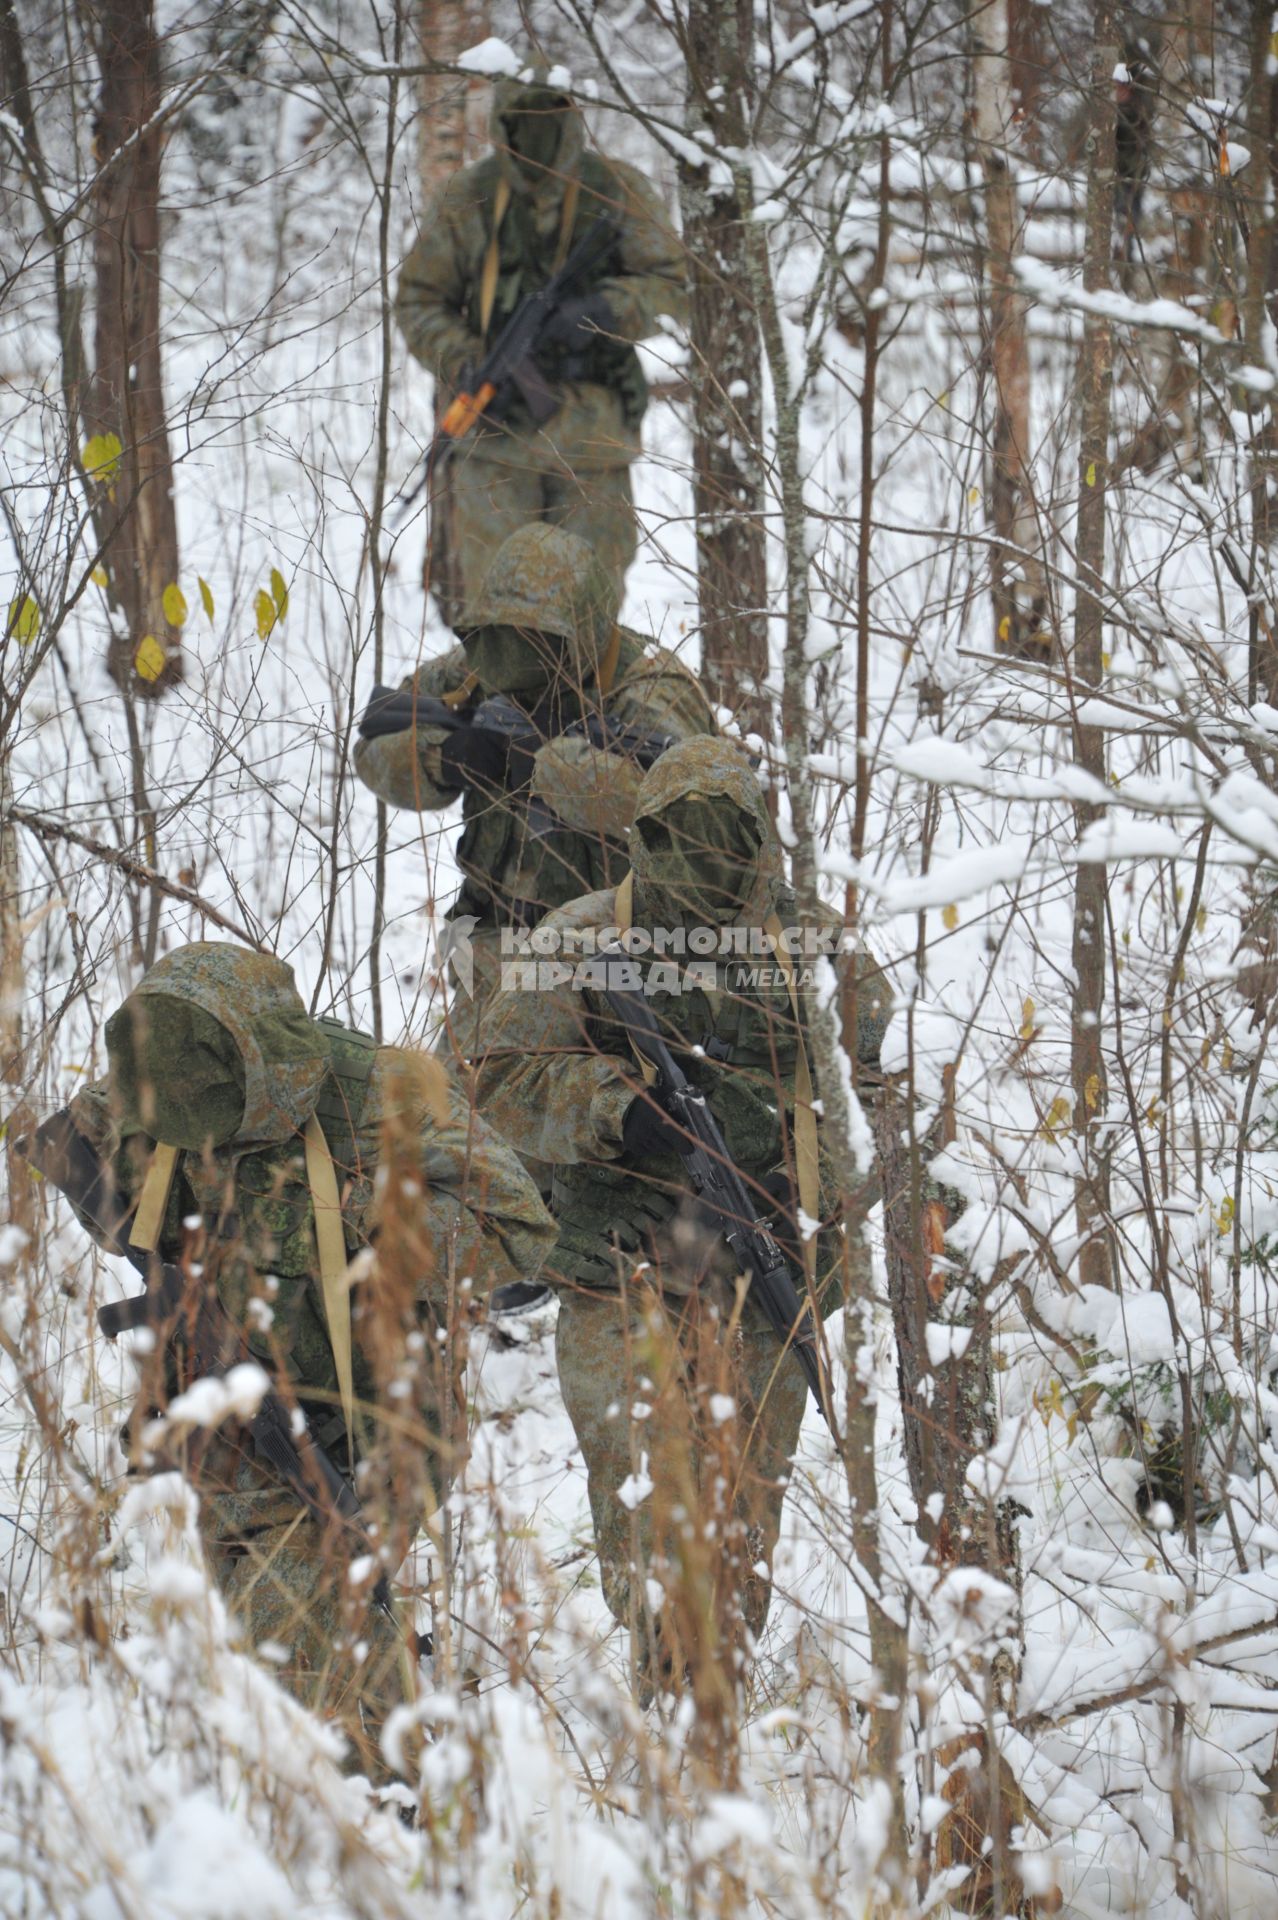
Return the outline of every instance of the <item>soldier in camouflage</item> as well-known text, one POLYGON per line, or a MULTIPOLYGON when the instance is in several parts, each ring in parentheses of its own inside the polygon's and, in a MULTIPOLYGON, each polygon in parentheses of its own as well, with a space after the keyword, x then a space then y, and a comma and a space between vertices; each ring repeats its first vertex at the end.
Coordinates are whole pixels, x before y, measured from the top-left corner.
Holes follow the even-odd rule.
MULTIPOLYGON (((533 523, 510 535, 497 554, 456 647, 409 675, 403 686, 449 703, 464 722, 489 694, 509 694, 545 738, 530 764, 495 756, 492 742, 464 726, 453 732, 429 725, 357 743, 354 764, 363 783, 392 807, 425 811, 445 808, 463 796, 463 824, 457 857, 464 881, 450 916, 472 921, 476 1009, 498 980, 502 929, 534 926, 552 909, 584 893, 617 883, 626 869, 626 840, 642 775, 626 753, 603 748, 568 730, 589 715, 681 739, 713 733, 714 717, 696 679, 669 653, 616 624, 619 597, 613 584, 581 538, 533 523)), ((474 1050, 474 1020, 455 1002, 450 1039, 463 1058, 474 1050)))
MULTIPOLYGON (((544 1273, 561 1297, 556 1349, 562 1392, 585 1458, 604 1595, 613 1615, 633 1632, 642 1686, 731 1641, 739 1655, 764 1625, 786 1476, 805 1407, 805 1380, 748 1294, 741 1299, 725 1244, 699 1221, 672 1124, 649 1095, 618 1018, 580 970, 571 984, 546 992, 512 978, 486 1011, 477 1089, 487 1115, 521 1150, 553 1164, 552 1203, 560 1235, 544 1273)), ((632 874, 621 888, 598 891, 552 912, 541 931, 581 942, 627 925, 654 942, 643 988, 677 1059, 708 1101, 742 1177, 822 1314, 843 1299, 846 1264, 865 1261, 855 1222, 832 1225, 835 1192, 822 1155, 816 1244, 801 1242, 796 1195, 796 1086, 802 1041, 802 994, 778 966, 745 956, 717 960, 713 982, 681 965, 672 978, 669 934, 704 929, 720 953, 735 942, 730 929, 761 929, 792 918, 775 830, 755 774, 727 741, 697 738, 670 749, 643 779, 630 836, 632 874)), ((862 1062, 875 1061, 887 1011, 881 979, 866 974, 858 997, 862 1062)))
POLYGON ((450 536, 460 583, 447 595, 446 618, 474 618, 470 604, 499 546, 517 527, 540 518, 588 539, 619 595, 637 542, 629 469, 638 452, 647 391, 634 344, 654 332, 657 315, 682 316, 686 299, 680 251, 652 187, 636 169, 587 148, 580 114, 568 95, 533 67, 524 77, 496 84, 491 121, 493 153, 455 176, 426 210, 397 286, 396 313, 408 347, 437 379, 439 403, 446 405, 525 296, 543 287, 574 245, 603 217, 618 222, 619 234, 588 287, 560 308, 539 356, 540 370, 563 396, 549 422, 536 428, 519 400, 466 437, 448 468, 450 536))
MULTIPOLYGON (((199 1260, 221 1303, 291 1403, 295 1396, 317 1441, 355 1481, 391 1574, 429 1511, 447 1462, 437 1458, 454 1426, 447 1371, 439 1377, 437 1332, 454 1324, 460 1298, 536 1272, 554 1235, 551 1220, 516 1156, 463 1103, 440 1062, 307 1015, 288 966, 273 957, 212 942, 186 946, 161 959, 106 1024, 107 1077, 77 1094, 69 1114, 135 1211, 135 1240, 145 1207, 154 1221, 146 1244, 167 1261, 199 1260), (349 1321, 343 1335, 329 1325, 320 1279, 318 1206, 325 1205, 310 1162, 315 1138, 337 1179, 329 1203, 339 1210, 349 1321), (390 1404, 412 1430, 409 1471, 380 1428, 378 1409, 390 1404), (347 1337, 353 1393, 343 1406, 339 1337, 347 1337), (156 1191, 165 1146, 177 1150, 156 1191)), ((199 1528, 218 1585, 251 1642, 288 1650, 279 1676, 299 1700, 336 1721, 350 1740, 352 1763, 373 1778, 386 1775, 378 1736, 387 1712, 404 1697, 404 1635, 369 1602, 371 1573, 361 1590, 351 1586, 349 1535, 337 1541, 232 1431, 224 1427, 191 1443, 184 1457, 171 1437, 159 1440, 150 1464, 185 1465, 200 1495, 199 1528)), ((127 1436, 136 1451, 148 1411, 161 1410, 188 1370, 179 1330, 151 1366, 127 1436)))

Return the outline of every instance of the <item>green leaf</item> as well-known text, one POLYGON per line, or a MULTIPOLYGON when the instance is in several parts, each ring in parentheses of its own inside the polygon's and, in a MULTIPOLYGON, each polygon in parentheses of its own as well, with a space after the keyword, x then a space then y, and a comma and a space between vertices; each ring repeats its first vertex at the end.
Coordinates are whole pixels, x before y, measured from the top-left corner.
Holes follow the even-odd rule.
POLYGON ((277 568, 272 568, 270 575, 270 589, 278 620, 282 623, 287 615, 289 600, 288 590, 282 575, 277 568))
POLYGON ((7 633, 15 637, 22 646, 28 646, 39 633, 41 622, 40 610, 34 597, 28 594, 20 598, 15 598, 10 604, 7 625, 7 633))
POLYGON ((255 603, 255 611, 258 636, 263 642, 267 639, 276 623, 277 613, 275 604, 270 594, 263 589, 257 592, 255 603))
POLYGON ((197 576, 198 587, 203 608, 210 623, 214 620, 214 597, 208 584, 202 577, 197 576))

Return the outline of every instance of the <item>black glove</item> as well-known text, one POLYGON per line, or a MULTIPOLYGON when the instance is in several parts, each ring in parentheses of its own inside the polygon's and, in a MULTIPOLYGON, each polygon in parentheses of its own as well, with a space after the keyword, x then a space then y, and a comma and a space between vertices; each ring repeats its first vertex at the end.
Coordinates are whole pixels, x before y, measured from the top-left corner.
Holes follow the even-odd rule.
POLYGON ((361 738, 374 739, 389 736, 411 729, 415 724, 416 695, 412 688, 397 689, 379 685, 374 687, 371 697, 359 724, 361 738))
POLYGON ((573 354, 584 354, 601 334, 616 333, 616 319, 605 294, 597 292, 566 298, 555 308, 540 336, 538 348, 562 349, 573 354))
POLYGON ((444 784, 455 788, 478 786, 487 790, 504 789, 507 783, 509 742, 498 733, 472 726, 462 726, 449 733, 439 749, 439 754, 444 784))
POLYGON ((678 1154, 681 1148, 688 1144, 686 1136, 649 1094, 638 1094, 627 1109, 623 1119, 622 1140, 623 1155, 642 1159, 654 1154, 678 1154))

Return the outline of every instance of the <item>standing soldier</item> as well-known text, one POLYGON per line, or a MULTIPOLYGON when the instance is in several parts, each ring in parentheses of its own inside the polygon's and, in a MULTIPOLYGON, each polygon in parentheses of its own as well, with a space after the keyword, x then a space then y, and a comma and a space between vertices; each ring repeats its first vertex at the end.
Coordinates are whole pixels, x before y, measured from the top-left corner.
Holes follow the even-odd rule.
POLYGON ((542 519, 586 537, 614 582, 618 602, 637 541, 629 468, 638 453, 647 390, 634 344, 654 331, 657 315, 682 316, 686 300, 680 250, 655 193, 637 169, 587 148, 580 113, 567 94, 534 68, 525 78, 497 82, 491 121, 493 154, 456 174, 427 209, 401 274, 395 310, 408 347, 436 378, 439 410, 468 385, 487 348, 524 299, 545 286, 576 244, 602 219, 615 223, 616 237, 583 287, 560 304, 538 349, 536 371, 552 390, 555 410, 538 425, 518 392, 499 394, 446 468, 448 541, 455 573, 440 601, 447 619, 474 618, 470 605, 502 541, 527 522, 542 519))
MULTIPOLYGON (((796 1358, 784 1350, 752 1294, 737 1292, 738 1263, 698 1209, 679 1147, 687 1138, 649 1091, 616 1010, 579 969, 571 984, 539 991, 536 974, 495 997, 485 1018, 477 1089, 486 1114, 521 1150, 553 1164, 551 1203, 560 1234, 544 1273, 560 1295, 557 1352, 561 1388, 589 1471, 589 1494, 607 1606, 634 1634, 643 1688, 746 1634, 757 1638, 769 1606, 768 1572, 808 1389, 796 1358)), ((752 1201, 786 1254, 797 1286, 824 1314, 843 1300, 842 1265, 865 1258, 853 1226, 832 1226, 833 1197, 819 1149, 797 980, 783 952, 762 964, 741 933, 778 932, 787 910, 777 836, 754 773, 726 741, 699 739, 672 748, 643 779, 630 836, 631 872, 620 889, 598 891, 551 914, 542 927, 578 953, 614 928, 638 932, 642 998, 657 1016, 672 1055, 707 1101, 752 1201), (712 951, 731 958, 679 961, 680 935, 690 956, 712 951)), ((867 978, 858 997, 863 1062, 875 1060, 885 1018, 882 984, 867 978)), ((730 1682, 733 1660, 711 1664, 730 1682)))
POLYGON ((26 1143, 31 1161, 67 1192, 83 1225, 111 1252, 132 1248, 156 1256, 185 1287, 182 1299, 163 1298, 153 1264, 145 1299, 103 1312, 107 1328, 156 1323, 163 1337, 127 1433, 131 1451, 155 1444, 154 1459, 176 1466, 181 1453, 172 1431, 159 1438, 144 1422, 193 1377, 252 1356, 273 1376, 295 1460, 320 1447, 349 1510, 375 1515, 353 1535, 277 1468, 282 1449, 260 1425, 211 1431, 189 1441, 185 1462, 200 1496, 199 1528, 216 1581, 253 1642, 289 1649, 280 1677, 300 1702, 338 1721, 351 1743, 353 1763, 374 1779, 386 1776, 379 1735, 388 1711, 404 1697, 405 1637, 393 1620, 385 1577, 393 1573, 440 1493, 454 1419, 438 1339, 455 1321, 458 1298, 535 1272, 554 1234, 548 1215, 516 1156, 467 1109, 439 1062, 306 1014, 288 966, 272 957, 212 942, 181 947, 155 965, 106 1024, 107 1072, 26 1143), (96 1188, 68 1171, 85 1163, 105 1176, 96 1188), (389 1400, 396 1418, 379 1426, 378 1408, 389 1400), (300 1448, 292 1409, 306 1414, 300 1448))

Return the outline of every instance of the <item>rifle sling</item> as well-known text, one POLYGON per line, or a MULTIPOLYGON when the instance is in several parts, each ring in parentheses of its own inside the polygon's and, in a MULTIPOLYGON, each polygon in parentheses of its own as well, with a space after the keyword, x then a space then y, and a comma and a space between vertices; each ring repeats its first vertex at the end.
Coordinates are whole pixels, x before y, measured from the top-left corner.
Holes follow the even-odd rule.
MULTIPOLYGON (((480 333, 486 343, 493 314, 500 271, 500 231, 511 202, 512 190, 509 180, 504 176, 498 182, 494 201, 493 224, 481 272, 480 291, 480 333)), ((559 232, 552 273, 558 273, 566 261, 580 196, 581 181, 576 176, 567 182, 564 193, 559 232)))
MULTIPOLYGON (((775 943, 777 962, 785 976, 796 1027, 796 1060, 794 1122, 796 1170, 800 1207, 810 1222, 820 1219, 818 1130, 814 1102, 814 1091, 804 1038, 793 961, 783 947, 781 926, 776 914, 769 914, 763 925, 775 943)), ((634 873, 629 869, 617 888, 614 918, 619 934, 628 934, 633 923, 634 873)), ((817 1247, 815 1234, 800 1234, 805 1270, 810 1284, 815 1278, 817 1247)), ((631 1039, 630 1043, 646 1085, 656 1083, 657 1071, 631 1039)))
POLYGON ((130 1246, 149 1253, 156 1251, 178 1159, 178 1150, 170 1144, 158 1142, 142 1186, 129 1237, 130 1246))

